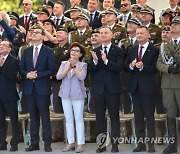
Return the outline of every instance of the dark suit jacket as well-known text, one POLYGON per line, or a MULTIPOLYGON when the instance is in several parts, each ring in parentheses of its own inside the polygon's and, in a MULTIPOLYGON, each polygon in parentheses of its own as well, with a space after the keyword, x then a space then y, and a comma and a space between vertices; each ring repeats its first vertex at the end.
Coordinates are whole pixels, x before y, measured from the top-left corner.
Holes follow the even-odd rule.
POLYGON ((113 44, 112 44, 108 54, 107 57, 108 61, 107 65, 105 65, 101 57, 101 52, 102 46, 99 47, 93 50, 96 52, 96 53, 98 57, 98 63, 99 64, 95 65, 92 59, 90 62, 90 64, 89 68, 92 75, 93 76, 92 81, 92 93, 97 94, 101 94, 104 92, 105 86, 106 86, 109 92, 112 93, 120 93, 121 91, 120 72, 123 68, 123 62, 124 58, 122 49, 117 46, 113 44))
POLYGON ((135 66, 133 70, 130 70, 129 66, 130 64, 135 58, 138 59, 138 45, 134 46, 135 47, 130 48, 126 61, 126 70, 128 70, 131 74, 129 81, 129 85, 128 88, 131 93, 135 93, 137 86, 138 85, 141 92, 145 94, 152 94, 156 92, 156 77, 155 75, 157 70, 156 69, 156 64, 159 52, 159 49, 154 46, 151 44, 149 44, 149 45, 143 56, 142 61, 144 65, 144 66, 141 72, 135 66))
POLYGON ((44 45, 42 45, 39 54, 35 68, 34 69, 33 62, 33 46, 29 47, 30 48, 25 49, 20 62, 20 72, 22 75, 24 79, 24 94, 27 95, 31 95, 33 90, 33 84, 35 85, 37 93, 40 95, 50 95, 51 93, 51 85, 50 76, 53 76, 55 72, 55 59, 54 57, 53 50, 52 50, 44 45), (30 80, 26 77, 28 72, 30 72, 31 71, 37 71, 37 79, 33 80, 30 80))
MULTIPOLYGON (((27 29, 29 29, 29 23, 32 19, 33 20, 37 19, 36 15, 33 13, 32 12, 28 21, 28 24, 27 29)), ((24 27, 24 14, 23 16, 19 18, 18 23, 18 25, 20 25, 24 27)))
POLYGON ((88 24, 92 27, 92 29, 100 28, 102 26, 101 21, 101 16, 99 11, 97 11, 96 10, 95 15, 93 19, 92 23, 88 24))
POLYGON ((10 101, 17 101, 19 99, 16 87, 17 75, 19 68, 19 63, 17 59, 10 55, 8 55, 8 56, 2 67, 0 67, 0 100, 5 102, 10 101))

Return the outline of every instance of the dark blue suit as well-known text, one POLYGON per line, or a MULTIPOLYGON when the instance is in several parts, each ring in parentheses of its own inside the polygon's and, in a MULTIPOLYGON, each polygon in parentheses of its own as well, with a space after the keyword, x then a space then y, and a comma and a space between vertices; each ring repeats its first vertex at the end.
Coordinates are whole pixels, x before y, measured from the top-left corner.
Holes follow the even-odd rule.
POLYGON ((4 63, 2 67, 0 67, 0 145, 5 145, 7 144, 6 139, 7 131, 7 127, 5 119, 7 115, 10 117, 12 126, 12 132, 11 145, 16 144, 17 146, 18 142, 18 117, 17 104, 17 100, 19 99, 16 87, 17 75, 19 68, 19 61, 10 55, 8 55, 8 56, 4 63))
POLYGON ((130 73, 129 85, 128 89, 132 96, 133 105, 135 117, 135 121, 136 135, 138 138, 141 137, 145 137, 145 129, 146 125, 144 119, 145 116, 146 120, 148 133, 148 137, 155 137, 155 122, 154 117, 155 103, 154 99, 156 91, 156 74, 157 70, 156 69, 156 64, 159 52, 159 49, 155 47, 151 44, 149 44, 146 51, 145 52, 142 59, 143 65, 144 65, 142 71, 139 71, 139 69, 135 67, 132 71, 129 67, 130 64, 135 58, 138 59, 138 45, 131 48, 128 54, 126 61, 126 68, 130 73))
POLYGON ((96 132, 98 136, 101 133, 105 133, 107 128, 105 120, 105 111, 107 107, 110 115, 111 123, 111 134, 112 144, 114 143, 113 138, 114 137, 120 137, 120 129, 119 114, 119 110, 120 94, 122 90, 121 88, 120 75, 120 71, 122 71, 123 67, 124 58, 122 49, 117 46, 113 44, 112 44, 109 50, 109 52, 107 56, 108 62, 106 66, 101 58, 101 54, 102 46, 99 47, 93 50, 96 52, 98 59, 98 63, 99 64, 95 65, 92 59, 90 63, 90 69, 89 67, 92 77, 92 94, 95 102, 96 122, 96 132))
POLYGON ((34 69, 33 62, 33 47, 30 47, 26 49, 25 50, 20 63, 20 72, 22 75, 24 79, 24 91, 23 91, 26 97, 29 110, 30 114, 31 125, 30 129, 31 139, 32 145, 39 145, 39 126, 40 118, 41 116, 43 133, 43 138, 45 145, 50 145, 51 143, 51 131, 49 115, 50 96, 51 92, 51 85, 50 76, 53 76, 55 71, 55 61, 53 51, 49 48, 43 45, 42 46, 39 53, 39 54, 35 68, 34 69), (37 78, 34 80, 30 80, 26 78, 28 72, 30 72, 31 71, 37 71, 37 78))

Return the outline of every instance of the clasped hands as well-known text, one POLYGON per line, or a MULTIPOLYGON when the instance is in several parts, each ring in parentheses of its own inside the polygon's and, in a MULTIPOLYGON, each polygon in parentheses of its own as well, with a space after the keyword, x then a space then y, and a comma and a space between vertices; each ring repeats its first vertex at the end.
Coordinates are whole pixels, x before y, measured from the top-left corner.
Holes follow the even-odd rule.
MULTIPOLYGON (((94 51, 90 51, 93 59, 97 65, 98 62, 98 58, 97 55, 94 51)), ((101 53, 101 57, 104 63, 105 61, 106 63, 107 58, 105 53, 101 50, 100 49, 101 53)))
POLYGON ((33 80, 37 78, 37 71, 31 71, 27 73, 27 79, 33 80))
POLYGON ((130 65, 133 69, 135 67, 139 69, 142 69, 143 67, 144 66, 142 61, 137 61, 136 57, 130 64, 130 65))

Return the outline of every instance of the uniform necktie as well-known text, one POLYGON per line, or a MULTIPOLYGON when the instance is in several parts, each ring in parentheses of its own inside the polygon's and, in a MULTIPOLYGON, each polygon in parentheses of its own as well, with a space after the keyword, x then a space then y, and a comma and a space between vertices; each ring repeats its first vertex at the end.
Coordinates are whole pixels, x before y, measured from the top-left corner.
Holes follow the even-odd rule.
POLYGON ((176 48, 178 44, 176 39, 175 41, 174 39, 174 44, 175 48, 176 48))
POLYGON ((131 37, 130 41, 130 43, 133 47, 133 39, 131 37))
POLYGON ((28 25, 28 16, 25 16, 24 28, 27 29, 28 25))
POLYGON ((36 64, 38 57, 38 47, 35 47, 35 51, 33 61, 34 68, 36 65, 36 64))
POLYGON ((140 50, 138 56, 138 61, 142 61, 142 51, 144 47, 142 46, 140 46, 140 50))
POLYGON ((83 34, 82 30, 81 32, 80 30, 80 36, 84 35, 83 34))
POLYGON ((107 56, 107 46, 104 46, 104 52, 107 56))
POLYGON ((93 18, 93 14, 90 14, 90 24, 92 24, 93 18))

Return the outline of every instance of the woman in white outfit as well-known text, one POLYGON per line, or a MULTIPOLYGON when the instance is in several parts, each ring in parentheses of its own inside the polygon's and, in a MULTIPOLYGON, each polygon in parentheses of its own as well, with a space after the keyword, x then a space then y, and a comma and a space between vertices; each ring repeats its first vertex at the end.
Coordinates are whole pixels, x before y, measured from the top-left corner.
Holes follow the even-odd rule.
POLYGON ((68 142, 68 145, 63 149, 63 153, 75 149, 75 141, 74 124, 74 120, 75 118, 76 132, 76 137, 77 145, 76 152, 78 153, 83 152, 83 145, 85 144, 84 123, 83 116, 84 104, 84 100, 86 97, 86 90, 84 85, 84 81, 86 77, 87 71, 87 64, 83 62, 82 61, 83 58, 85 54, 85 48, 81 45, 76 42, 71 45, 70 50, 70 57, 68 61, 63 61, 60 66, 60 67, 56 76, 58 80, 62 80, 61 86, 60 87, 59 96, 60 96, 62 100, 62 104, 64 112, 66 123, 66 130, 68 142))

